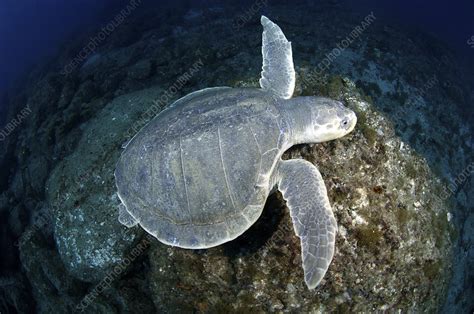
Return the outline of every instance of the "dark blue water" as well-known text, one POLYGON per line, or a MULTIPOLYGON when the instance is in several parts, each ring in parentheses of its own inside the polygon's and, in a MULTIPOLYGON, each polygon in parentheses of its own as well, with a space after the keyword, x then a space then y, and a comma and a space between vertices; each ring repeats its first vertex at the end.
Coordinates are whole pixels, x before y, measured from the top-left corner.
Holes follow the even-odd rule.
MULTIPOLYGON (((1 53, 2 63, 2 74, 0 86, 3 90, 28 67, 30 67, 46 56, 52 57, 63 42, 71 39, 76 32, 96 26, 107 19, 122 5, 127 1, 72 1, 68 3, 50 0, 42 1, 29 0, 20 2, 12 1, 5 1, 2 5, 0 12, 0 25, 2 49, 1 53)), ((454 4, 442 1, 400 1, 389 3, 383 3, 375 1, 366 0, 355 3, 349 1, 341 3, 355 11, 362 12, 374 11, 384 19, 419 30, 431 33, 449 45, 466 58, 472 60, 472 55, 468 41, 472 42, 471 38, 474 27, 474 3, 470 1, 459 1, 454 4)), ((181 5, 185 7, 212 5, 213 1, 187 1, 181 5)), ((238 1, 242 7, 252 3, 248 1, 238 1)), ((169 5, 178 5, 175 1, 169 5)), ((264 13, 264 8, 260 10, 264 13)))

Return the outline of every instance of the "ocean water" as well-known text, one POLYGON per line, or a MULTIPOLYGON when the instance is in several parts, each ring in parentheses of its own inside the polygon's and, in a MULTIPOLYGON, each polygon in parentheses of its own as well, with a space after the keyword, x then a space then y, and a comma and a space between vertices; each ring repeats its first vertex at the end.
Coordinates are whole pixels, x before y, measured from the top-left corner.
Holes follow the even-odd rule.
POLYGON ((0 2, 0 249, 0 313, 260 313, 367 312, 380 311, 472 313, 474 309, 474 136, 474 5, 471 0, 452 3, 356 1, 209 1, 44 1, 0 2), (278 25, 291 45, 295 83, 274 85, 287 76, 281 69, 291 58, 269 59, 269 89, 258 91, 262 68, 262 14, 278 25), (358 117, 356 126, 350 133, 341 131, 353 120, 318 109, 322 101, 320 96, 335 109, 341 103, 358 117), (308 288, 308 267, 318 264, 323 275, 315 288, 308 288), (323 132, 321 115, 337 125, 322 142, 314 138, 323 132), (234 90, 207 90, 170 105, 192 92, 225 85, 234 90))

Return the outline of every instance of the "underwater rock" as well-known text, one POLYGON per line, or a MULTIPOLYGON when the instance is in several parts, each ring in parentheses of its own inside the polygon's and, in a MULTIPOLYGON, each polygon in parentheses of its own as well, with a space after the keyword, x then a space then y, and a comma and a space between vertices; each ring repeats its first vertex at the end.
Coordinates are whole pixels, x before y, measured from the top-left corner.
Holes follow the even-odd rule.
POLYGON ((29 183, 33 194, 38 195, 43 195, 44 191, 45 183, 49 175, 49 171, 50 169, 48 160, 45 156, 41 154, 37 154, 28 159, 28 167, 26 171, 26 175, 28 176, 27 180, 29 183))
POLYGON ((119 202, 116 192, 114 181, 115 164, 121 152, 121 146, 130 136, 130 130, 143 113, 151 107, 160 94, 161 89, 148 89, 117 98, 109 103, 98 115, 85 124, 82 136, 73 153, 63 159, 52 172, 47 184, 47 192, 54 223, 54 237, 59 253, 69 272, 81 280, 92 282, 102 279, 111 268, 123 259, 125 252, 137 239, 139 234, 138 229, 129 231, 118 222, 117 215, 119 202))
POLYGON ((15 309, 17 313, 34 313, 34 302, 32 297, 29 291, 29 285, 28 280, 23 273, 18 272, 13 274, 11 273, 4 277, 0 277, 0 300, 2 308, 7 314, 11 310, 15 309))
MULTIPOLYGON (((440 82, 455 81, 457 87, 465 83, 444 61, 451 55, 437 52, 420 53, 418 41, 390 27, 373 25, 337 57, 317 79, 323 82, 312 84, 314 73, 340 40, 346 37, 360 21, 337 8, 318 9, 272 4, 267 7, 268 13, 284 23, 293 42, 298 80, 312 83, 295 87, 298 95, 326 95, 342 100, 358 111, 359 122, 352 136, 330 143, 295 147, 285 156, 306 159, 318 166, 327 185, 331 202, 339 227, 334 260, 322 284, 315 291, 308 291, 304 285, 299 245, 281 196, 277 194, 269 198, 262 216, 253 227, 236 240, 209 250, 184 250, 163 245, 156 240, 121 276, 91 302, 86 312, 177 312, 181 309, 197 312, 302 312, 322 310, 359 311, 437 311, 444 295, 451 270, 450 250, 455 243, 460 243, 456 253, 449 308, 472 309, 473 236, 472 200, 474 180, 460 186, 455 197, 445 200, 435 197, 443 194, 441 173, 454 179, 472 155, 472 140, 461 134, 462 128, 453 97, 461 101, 461 94, 443 83, 428 91, 422 87, 438 72, 440 82), (460 220, 463 234, 459 236, 452 225, 460 220), (325 74, 341 75, 327 78, 325 74)), ((197 26, 174 38, 172 32, 184 18, 172 12, 151 12, 143 22, 147 27, 143 34, 135 30, 132 16, 101 46, 99 59, 65 78, 56 74, 41 77, 17 94, 16 109, 30 103, 33 113, 24 124, 0 145, 0 166, 0 188, 7 190, 0 199, 0 214, 8 219, 11 207, 17 207, 12 217, 15 232, 2 228, 7 243, 25 226, 18 223, 18 216, 28 215, 42 199, 41 195, 29 195, 29 191, 36 191, 43 179, 32 178, 31 161, 37 169, 45 164, 40 156, 45 156, 50 167, 60 163, 47 182, 48 207, 53 217, 54 243, 43 229, 32 236, 29 228, 22 236, 21 253, 22 271, 28 279, 21 287, 32 290, 39 312, 71 312, 106 276, 116 261, 122 261, 141 233, 138 228, 127 230, 118 223, 113 172, 123 143, 140 129, 128 130, 160 95, 158 89, 144 90, 109 101, 112 97, 150 86, 169 86, 202 55, 204 62, 202 70, 187 85, 182 94, 210 86, 258 86, 256 78, 261 66, 260 31, 256 16, 236 33, 230 17, 243 10, 240 4, 227 14, 219 13, 205 24, 185 22, 197 26), (130 69, 143 60, 151 60, 151 76, 144 80, 129 77, 130 69), (118 46, 124 28, 131 28, 138 43, 118 46), (75 278, 94 283, 85 284, 75 278)), ((12 246, 5 253, 9 265, 19 265, 12 246)), ((32 312, 35 305, 24 303, 16 306, 18 312, 32 312)), ((28 293, 8 300, 31 300, 28 293)), ((70 60, 71 54, 59 58, 70 60)))
POLYGON ((157 310, 171 308, 183 311, 193 310, 217 312, 241 311, 296 310, 301 312, 346 310, 357 311, 384 310, 394 308, 435 310, 446 293, 451 267, 451 250, 455 229, 446 216, 448 205, 437 197, 441 187, 424 159, 416 155, 410 147, 395 136, 389 121, 370 104, 364 101, 350 80, 344 78, 339 91, 342 98, 358 115, 359 121, 354 133, 336 141, 314 145, 302 145, 289 150, 286 157, 303 158, 317 165, 323 175, 339 228, 334 259, 319 288, 309 291, 304 284, 301 262, 299 239, 294 234, 290 216, 279 195, 268 201, 262 218, 248 231, 236 240, 218 247, 201 251, 192 251, 168 247, 156 242, 150 253, 150 282, 157 310), (256 243, 258 229, 268 230, 265 243, 256 243), (280 218, 277 222, 271 220, 271 216, 280 218), (184 305, 182 299, 190 300, 184 305))
POLYGON ((9 198, 7 194, 7 192, 2 192, 4 193, 0 194, 0 213, 4 212, 6 210, 9 203, 9 198))
MULTIPOLYGON (((49 117, 49 115, 54 114, 56 109, 56 105, 61 96, 63 78, 59 75, 55 73, 48 73, 36 83, 32 90, 32 94, 28 97, 27 101, 33 112, 34 119, 28 119, 35 123, 40 123, 49 117)), ((38 128, 40 125, 31 125, 38 128)))
MULTIPOLYGON (((92 297, 81 307, 84 302, 84 298, 91 289, 87 284, 67 275, 67 271, 57 252, 43 236, 39 228, 27 228, 20 241, 20 247, 21 263, 28 279, 32 284, 32 292, 36 303, 24 301, 33 299, 29 296, 25 296, 28 290, 13 291, 9 298, 15 300, 23 296, 23 304, 13 304, 18 309, 26 308, 31 310, 22 312, 33 312, 34 307, 38 313, 71 313, 77 311, 89 313, 114 313, 117 309, 121 312, 129 312, 134 313, 144 311, 148 313, 153 312, 153 305, 144 292, 144 286, 143 279, 135 278, 127 280, 127 287, 121 282, 112 282, 108 285, 104 295, 99 295, 92 297)), ((15 285, 24 284, 24 281, 15 280, 15 285)))
POLYGON ((39 230, 30 227, 22 236, 20 243, 20 252, 21 264, 31 285, 37 310, 41 313, 66 313, 71 312, 75 305, 80 299, 85 290, 85 285, 77 280, 69 276, 65 276, 66 270, 56 250, 49 246, 39 230))
POLYGON ((22 170, 18 170, 14 175, 12 180, 10 184, 10 188, 14 195, 17 199, 21 199, 23 196, 25 192, 25 183, 23 177, 23 172, 22 170))
POLYGON ((79 86, 77 90, 74 95, 69 107, 80 107, 81 104, 86 103, 90 103, 93 98, 98 96, 98 88, 95 83, 90 80, 87 80, 79 86))
POLYGON ((132 79, 137 80, 141 80, 145 79, 150 76, 152 69, 152 62, 148 60, 143 60, 138 62, 129 68, 128 72, 128 76, 132 79))
POLYGON ((22 205, 11 205, 8 210, 9 214, 8 219, 8 226, 15 238, 18 238, 21 234, 27 225, 27 220, 24 218, 28 216, 25 209, 22 205))
POLYGON ((87 58, 87 60, 82 64, 81 69, 94 66, 99 62, 101 58, 101 54, 99 53, 94 53, 94 54, 87 58))

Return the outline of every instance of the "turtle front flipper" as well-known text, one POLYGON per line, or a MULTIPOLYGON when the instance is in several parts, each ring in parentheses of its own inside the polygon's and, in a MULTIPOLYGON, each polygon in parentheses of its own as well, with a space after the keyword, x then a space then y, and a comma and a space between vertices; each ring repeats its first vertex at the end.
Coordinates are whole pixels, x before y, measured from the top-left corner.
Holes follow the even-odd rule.
POLYGON ((337 226, 328 198, 326 188, 322 178, 317 168, 309 162, 304 160, 285 160, 280 163, 278 171, 278 186, 286 201, 289 208, 296 235, 300 238, 301 242, 302 258, 305 280, 308 288, 313 289, 319 284, 325 274, 334 255, 335 237, 337 226))
POLYGON ((267 91, 279 98, 288 99, 293 95, 295 84, 295 72, 293 63, 291 43, 286 38, 279 26, 274 23, 266 17, 262 15, 261 22, 264 29, 262 36, 262 47, 263 63, 260 81, 260 85, 262 89, 267 91))

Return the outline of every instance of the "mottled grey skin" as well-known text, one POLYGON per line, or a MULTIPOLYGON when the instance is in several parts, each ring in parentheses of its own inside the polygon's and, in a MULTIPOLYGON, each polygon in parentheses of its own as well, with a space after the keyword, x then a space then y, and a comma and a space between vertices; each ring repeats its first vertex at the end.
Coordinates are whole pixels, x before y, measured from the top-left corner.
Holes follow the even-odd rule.
POLYGON ((320 282, 333 257, 337 225, 328 200, 326 188, 317 168, 303 160, 281 160, 282 154, 294 144, 317 143, 338 138, 352 131, 356 123, 355 114, 337 101, 320 97, 299 97, 290 99, 294 88, 294 73, 290 45, 277 25, 262 16, 264 28, 264 63, 261 82, 262 89, 219 87, 201 90, 183 97, 158 115, 133 138, 124 151, 117 165, 115 174, 118 194, 124 206, 120 211, 119 220, 128 226, 138 223, 149 233, 165 244, 193 249, 210 248, 234 239, 243 233, 259 218, 269 193, 278 188, 286 199, 297 235, 301 238, 303 266, 308 287, 313 288, 320 282), (284 79, 266 78, 282 75, 284 79))

